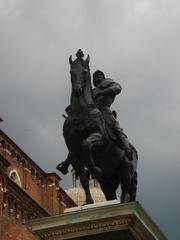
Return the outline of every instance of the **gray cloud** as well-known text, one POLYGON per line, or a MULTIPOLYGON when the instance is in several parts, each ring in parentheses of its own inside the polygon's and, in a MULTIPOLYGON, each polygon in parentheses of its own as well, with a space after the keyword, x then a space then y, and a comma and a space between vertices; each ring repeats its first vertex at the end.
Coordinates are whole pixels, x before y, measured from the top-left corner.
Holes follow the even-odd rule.
MULTIPOLYGON (((43 168, 47 171, 54 171, 56 164, 60 161, 65 159, 67 152, 62 135, 63 118, 61 116, 69 102, 70 94, 70 84, 68 58, 70 54, 75 55, 77 49, 82 48, 85 54, 90 54, 91 73, 97 69, 102 69, 106 75, 118 81, 122 86, 122 92, 112 107, 117 110, 120 123, 139 152, 139 178, 138 199, 158 223, 170 239, 177 239, 179 234, 177 223, 180 217, 178 204, 180 199, 180 193, 178 184, 180 180, 179 173, 179 134, 180 110, 179 106, 180 72, 179 68, 180 60, 180 30, 179 26, 180 16, 180 3, 175 0, 170 1, 140 0, 131 1, 107 0, 87 1, 82 0, 70 1, 66 0, 56 1, 41 0, 37 1, 7 0, 0 0, 0 29, 1 33, 0 46, 0 104, 1 116, 4 120, 1 127, 13 140, 43 168)), ((70 175, 62 181, 63 188, 71 185, 70 175)))

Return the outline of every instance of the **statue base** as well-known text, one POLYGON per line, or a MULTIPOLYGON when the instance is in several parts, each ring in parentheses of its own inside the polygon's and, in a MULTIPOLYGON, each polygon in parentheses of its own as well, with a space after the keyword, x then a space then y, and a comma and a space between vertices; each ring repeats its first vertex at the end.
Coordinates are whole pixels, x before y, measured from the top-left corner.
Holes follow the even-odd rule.
POLYGON ((64 214, 47 217, 30 221, 28 225, 32 230, 40 239, 45 240, 60 240, 64 239, 83 240, 110 240, 165 240, 167 239, 159 228, 138 202, 134 202, 122 204, 120 204, 118 200, 114 200, 101 203, 90 204, 85 206, 72 208, 65 210, 64 214))

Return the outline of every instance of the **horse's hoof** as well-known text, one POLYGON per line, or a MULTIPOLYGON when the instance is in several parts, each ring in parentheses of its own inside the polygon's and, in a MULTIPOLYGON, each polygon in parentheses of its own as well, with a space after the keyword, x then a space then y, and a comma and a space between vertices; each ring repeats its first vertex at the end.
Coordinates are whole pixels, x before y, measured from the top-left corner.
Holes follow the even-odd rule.
POLYGON ((126 203, 130 202, 130 197, 129 193, 126 194, 121 197, 121 203, 126 203))
POLYGON ((87 203, 83 205, 92 204, 94 203, 93 199, 90 199, 85 202, 87 203))

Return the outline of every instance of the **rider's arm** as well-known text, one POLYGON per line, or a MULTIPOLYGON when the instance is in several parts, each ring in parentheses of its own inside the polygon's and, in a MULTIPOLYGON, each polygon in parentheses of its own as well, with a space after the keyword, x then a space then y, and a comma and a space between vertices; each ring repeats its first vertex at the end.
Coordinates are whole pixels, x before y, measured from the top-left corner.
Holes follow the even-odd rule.
POLYGON ((118 83, 113 82, 109 87, 110 91, 115 95, 119 94, 121 92, 122 88, 120 84, 118 83))
POLYGON ((97 96, 100 95, 98 96, 103 95, 109 95, 111 94, 115 96, 116 95, 120 93, 122 89, 120 84, 118 83, 112 82, 114 83, 109 84, 111 85, 109 86, 108 87, 103 89, 99 89, 99 90, 95 95, 97 96))

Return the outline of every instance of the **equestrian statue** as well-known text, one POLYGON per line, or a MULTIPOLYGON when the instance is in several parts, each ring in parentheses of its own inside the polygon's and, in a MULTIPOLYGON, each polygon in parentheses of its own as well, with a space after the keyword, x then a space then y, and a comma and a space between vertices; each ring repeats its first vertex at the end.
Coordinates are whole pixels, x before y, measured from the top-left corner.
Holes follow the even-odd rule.
POLYGON ((121 85, 109 78, 106 78, 103 72, 98 69, 93 75, 93 82, 94 88, 92 88, 90 71, 89 66, 89 54, 86 60, 83 59, 84 55, 81 49, 76 54, 76 58, 73 62, 71 55, 69 59, 72 89, 71 94, 70 104, 66 109, 67 116, 63 115, 65 119, 63 130, 64 139, 69 151, 67 159, 59 164, 55 167, 62 173, 67 174, 70 163, 72 165, 80 179, 81 184, 85 192, 86 198, 86 204, 94 203, 89 188, 89 181, 86 175, 86 169, 88 169, 92 176, 97 179, 107 200, 111 200, 116 199, 116 191, 120 184, 121 187, 121 202, 135 201, 136 197, 137 181, 137 164, 138 158, 137 151, 129 141, 116 119, 117 115, 115 111, 111 111, 110 107, 116 97, 121 91, 121 85))

